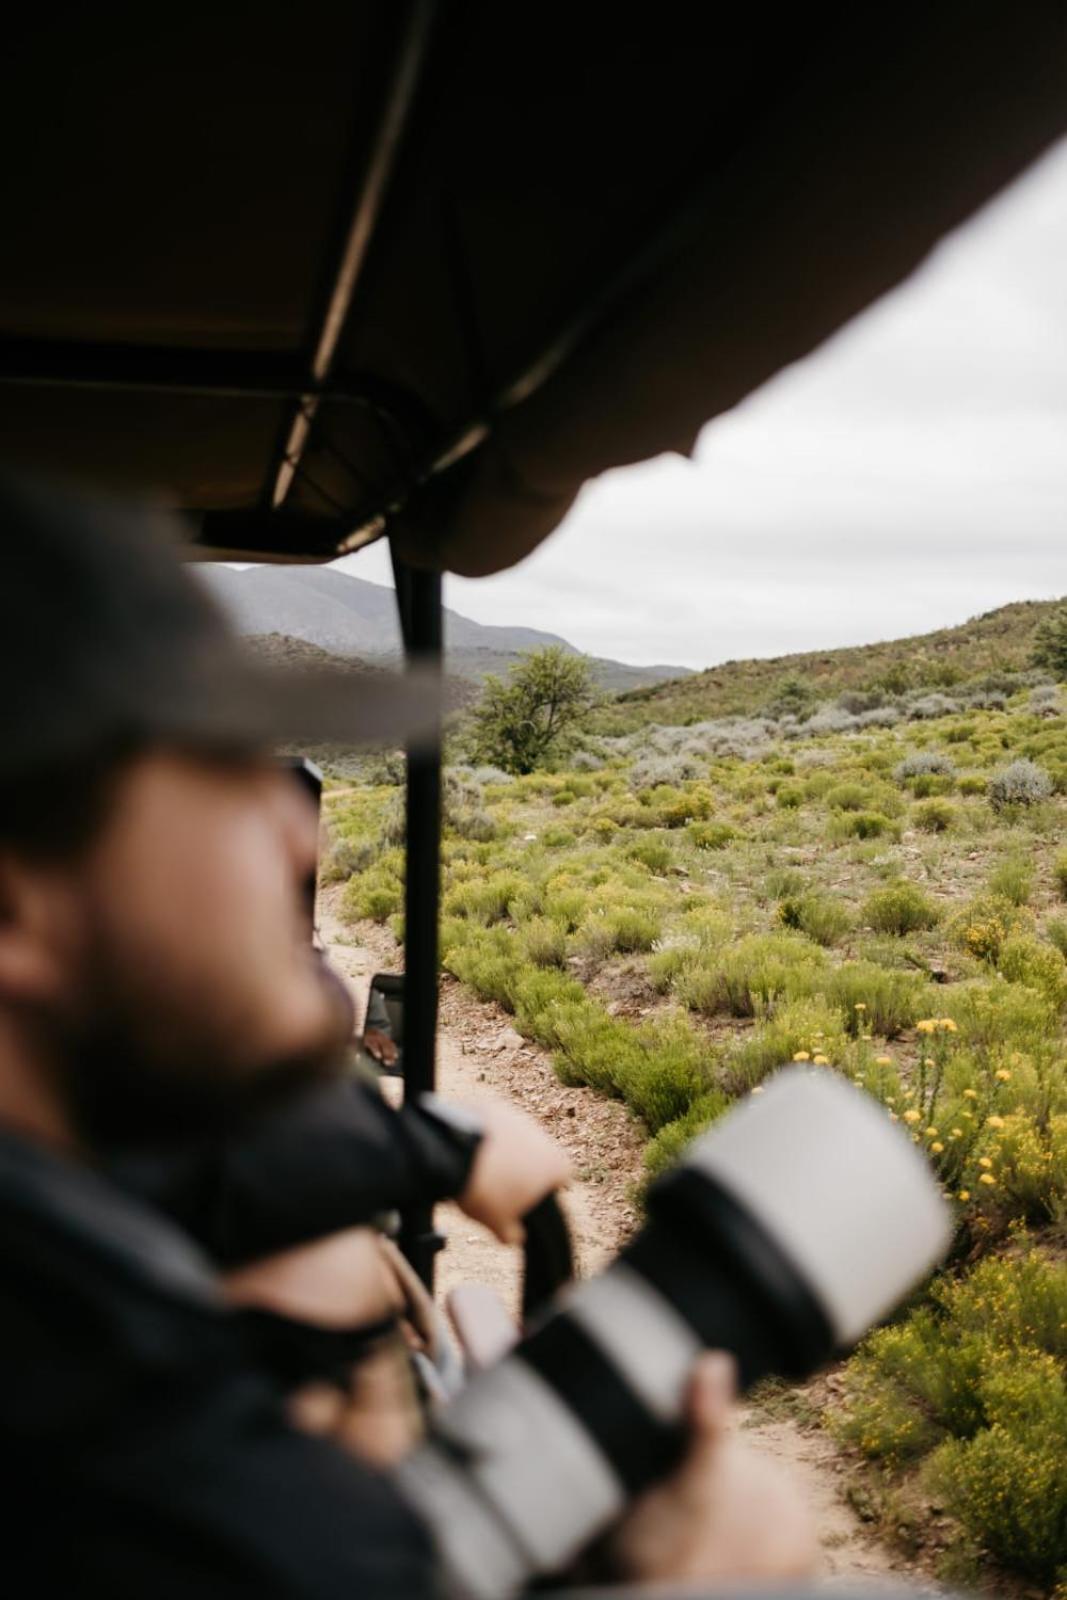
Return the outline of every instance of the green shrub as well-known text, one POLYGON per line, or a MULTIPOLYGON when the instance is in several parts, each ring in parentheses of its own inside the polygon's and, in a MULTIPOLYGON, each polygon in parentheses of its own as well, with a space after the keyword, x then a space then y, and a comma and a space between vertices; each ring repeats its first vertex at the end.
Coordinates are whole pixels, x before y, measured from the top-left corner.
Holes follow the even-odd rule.
POLYGON ((724 1094, 714 1089, 700 1095, 683 1115, 664 1125, 646 1147, 644 1154, 644 1165, 649 1178, 653 1179, 674 1165, 690 1142, 701 1133, 728 1108, 729 1102, 724 1094))
POLYGON ((695 1101, 709 1089, 708 1044, 683 1015, 671 1015, 659 1018, 635 1031, 640 1053, 626 1059, 618 1082, 624 1098, 653 1134, 685 1114, 695 1101))
POLYGON ((692 822, 687 829, 687 836, 697 848, 708 850, 720 850, 734 840, 736 833, 734 827, 724 822, 716 821, 714 822, 692 822))
POLYGON ((1057 917, 1049 920, 1045 929, 1046 936, 1052 945, 1063 955, 1067 958, 1067 918, 1057 917))
POLYGON ((547 967, 552 966, 562 967, 565 963, 568 951, 568 937, 566 927, 560 922, 544 917, 533 917, 521 925, 520 946, 525 959, 537 966, 547 967))
POLYGON ((876 932, 903 935, 935 926, 940 918, 939 907, 917 886, 904 880, 872 893, 863 905, 863 920, 876 932))
POLYGON ((636 861, 655 874, 666 873, 673 861, 673 851, 669 842, 652 834, 640 835, 627 845, 625 853, 628 859, 636 861))
POLYGON ((966 796, 985 795, 987 788, 987 779, 977 774, 966 774, 958 780, 957 787, 959 794, 966 796))
POLYGON ((799 809, 802 805, 804 800, 804 791, 800 785, 793 783, 779 785, 775 793, 776 804, 780 809, 791 810, 799 809))
POLYGON ((779 1006, 772 1017, 759 1025, 727 1051, 722 1064, 722 1083, 731 1094, 742 1094, 802 1054, 808 1059, 825 1058, 827 1064, 838 1065, 841 1061, 846 1047, 846 1036, 840 1013, 821 999, 799 999, 779 1006))
POLYGON ((445 915, 463 917, 487 926, 508 916, 510 903, 527 888, 525 880, 516 873, 496 872, 483 877, 471 878, 453 885, 444 896, 443 909, 445 915))
POLYGON ((861 812, 872 809, 870 801, 870 787, 855 781, 838 784, 828 790, 825 796, 825 803, 832 809, 850 812, 861 812))
POLYGON ((584 1007, 598 1013, 601 1009, 587 998, 581 985, 574 979, 554 970, 520 966, 511 979, 509 991, 518 1029, 525 1035, 550 1049, 558 1044, 560 1019, 571 1007, 584 1007))
POLYGON ((929 1005, 929 981, 908 971, 888 970, 865 960, 844 963, 824 976, 817 987, 827 1001, 839 1008, 850 1031, 861 1034, 866 1032, 891 1039, 917 1022, 929 1005))
POLYGON ((768 873, 764 882, 764 892, 769 899, 779 900, 793 896, 800 896, 806 889, 806 880, 802 873, 793 868, 778 868, 768 873))
POLYGON ((1002 1057, 1014 1052, 1033 1052, 1042 1050, 1055 1029, 1055 1019, 1045 995, 998 978, 988 982, 971 982, 954 985, 941 991, 938 1008, 957 1023, 959 1043, 974 1053, 990 1068, 1000 1066, 1002 1057))
POLYGON ((583 996, 555 1006, 552 1015, 552 1036, 557 1052, 554 1064, 563 1083, 588 1085, 623 1098, 653 1133, 682 1115, 707 1088, 706 1044, 681 1017, 662 1019, 639 1031, 608 1015, 601 1006, 579 992, 583 996))
POLYGON ((916 805, 912 812, 912 824, 921 831, 931 833, 940 833, 948 831, 956 826, 959 814, 955 806, 943 799, 926 799, 916 805))
POLYGON ((662 932, 663 914, 658 907, 650 905, 624 904, 597 907, 591 911, 578 930, 577 938, 591 953, 602 956, 614 953, 628 953, 651 950, 662 932))
POLYGON ((781 899, 778 908, 778 919, 785 927, 798 930, 825 948, 839 942, 852 928, 852 919, 845 905, 831 897, 810 892, 781 899))
POLYGON ((1060 851, 1055 858, 1053 866, 1053 877, 1058 892, 1061 898, 1067 900, 1067 851, 1060 851))
POLYGON ((346 882, 352 875, 366 871, 376 860, 380 852, 378 845, 366 838, 333 837, 329 842, 320 867, 319 881, 324 885, 346 882))
POLYGON ((487 929, 475 926, 464 919, 451 918, 444 921, 441 928, 441 959, 443 967, 471 987, 480 998, 493 1001, 510 1011, 514 1010, 514 991, 522 966, 511 933, 503 928, 487 929))
POLYGON ((899 836, 899 827, 882 813, 866 811, 840 813, 832 819, 829 832, 832 841, 842 842, 854 839, 863 840, 899 836))
POLYGON ((343 892, 341 902, 341 914, 344 919, 364 918, 383 923, 402 909, 404 898, 403 882, 394 870, 380 863, 364 873, 351 877, 343 892))
POLYGON ((991 873, 988 879, 988 889, 991 894, 1006 900, 1016 907, 1026 905, 1032 897, 1034 884, 1034 870, 1032 865, 1024 856, 1012 855, 1001 861, 991 873))
POLYGON ((812 992, 826 962, 822 951, 805 937, 789 931, 750 935, 720 950, 703 952, 680 970, 674 984, 676 994, 688 1007, 708 1014, 725 1013, 743 1017, 754 1015, 759 1004, 780 998, 796 998, 812 992))
POLYGON ((1026 985, 1041 992, 1056 1009, 1061 1009, 1067 1001, 1067 965, 1062 954, 1050 944, 1046 944, 1029 935, 1016 935, 1004 941, 999 952, 998 967, 1002 976, 1010 982, 1026 985))
POLYGON ((713 805, 713 796, 708 789, 698 786, 688 787, 685 791, 662 785, 640 795, 639 814, 646 825, 672 829, 687 826, 691 821, 709 818, 713 805))

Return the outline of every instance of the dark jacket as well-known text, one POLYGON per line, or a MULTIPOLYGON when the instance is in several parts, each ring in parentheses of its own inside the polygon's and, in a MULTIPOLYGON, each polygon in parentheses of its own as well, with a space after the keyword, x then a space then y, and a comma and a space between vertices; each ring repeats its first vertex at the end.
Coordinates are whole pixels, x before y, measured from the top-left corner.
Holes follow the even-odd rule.
POLYGON ((284 1420, 284 1384, 263 1359, 242 1318, 219 1302, 209 1265, 178 1229, 95 1173, 5 1133, 0 1136, 0 1451, 4 1514, 3 1588, 9 1596, 104 1593, 111 1600, 214 1600, 218 1597, 305 1597, 309 1600, 419 1600, 437 1593, 429 1536, 388 1480, 326 1443, 304 1437, 284 1420))

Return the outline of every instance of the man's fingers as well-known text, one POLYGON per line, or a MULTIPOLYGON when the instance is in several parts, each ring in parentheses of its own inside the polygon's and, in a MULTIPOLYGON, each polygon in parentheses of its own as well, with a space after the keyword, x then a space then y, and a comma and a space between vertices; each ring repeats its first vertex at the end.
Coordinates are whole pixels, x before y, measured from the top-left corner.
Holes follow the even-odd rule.
POLYGON ((737 1367, 733 1356, 723 1350, 706 1353, 697 1363, 691 1377, 688 1401, 688 1413, 694 1434, 716 1440, 726 1428, 737 1392, 737 1367))

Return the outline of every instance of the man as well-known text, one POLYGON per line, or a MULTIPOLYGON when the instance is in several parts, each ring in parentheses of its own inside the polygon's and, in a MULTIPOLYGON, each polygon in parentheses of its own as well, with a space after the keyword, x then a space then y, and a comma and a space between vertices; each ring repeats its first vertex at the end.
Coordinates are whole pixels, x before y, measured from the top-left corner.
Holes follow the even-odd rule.
MULTIPOLYGON (((0 751, 0 1459, 4 1462, 4 1582, 9 1594, 421 1597, 438 1592, 430 1535, 373 1459, 388 1417, 369 1435, 288 1404, 301 1375, 285 1377, 233 1307, 208 1259, 157 1209, 144 1206, 105 1177, 103 1163, 124 1148, 236 1135, 252 1114, 330 1080, 351 1023, 344 994, 308 947, 299 892, 315 855, 313 817, 293 784, 259 754, 272 736, 345 734, 312 725, 295 689, 264 689, 241 660, 226 629, 144 523, 24 486, 0 485, 0 640, 7 658, 5 736, 0 751)), ((694 1444, 687 1464, 637 1510, 620 1535, 620 1568, 639 1577, 723 1571, 723 1554, 744 1526, 720 1444, 728 1379, 714 1363, 697 1376, 693 1398, 694 1444)), ((266 1276, 266 1301, 280 1312, 343 1334, 348 1319, 340 1263, 348 1236, 266 1276)), ((463 1191, 470 1208, 505 1235, 536 1196, 491 1130, 473 1156, 463 1191)), ((417 723, 420 708, 377 680, 364 731, 417 723)), ((750 1570, 790 1570, 796 1541, 786 1559, 750 1570)))

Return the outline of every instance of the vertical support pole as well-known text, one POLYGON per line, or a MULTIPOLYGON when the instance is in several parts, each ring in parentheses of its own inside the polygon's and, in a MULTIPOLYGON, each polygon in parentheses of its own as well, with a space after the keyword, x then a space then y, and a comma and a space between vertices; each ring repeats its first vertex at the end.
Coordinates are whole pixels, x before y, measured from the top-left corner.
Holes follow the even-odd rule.
MULTIPOLYGON (((436 1078, 436 1037, 438 1002, 438 936, 442 770, 441 745, 421 747, 407 751, 404 1032, 404 1093, 414 1095, 434 1089, 436 1078)), ((393 567, 405 652, 410 665, 441 667, 443 646, 442 574, 409 567, 393 553, 393 567)), ((414 1207, 402 1217, 401 1248, 424 1283, 432 1292, 435 1256, 443 1242, 434 1230, 432 1205, 414 1207)))

